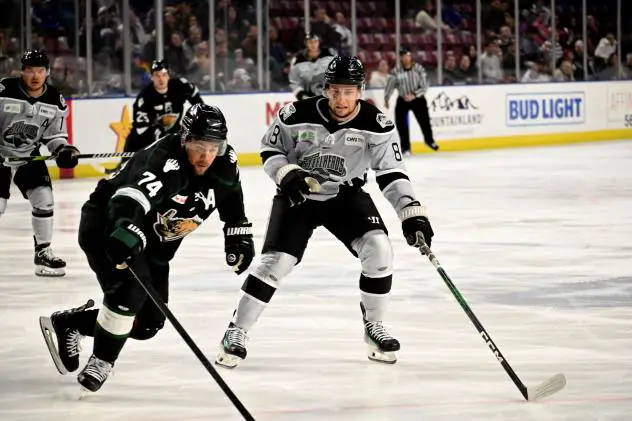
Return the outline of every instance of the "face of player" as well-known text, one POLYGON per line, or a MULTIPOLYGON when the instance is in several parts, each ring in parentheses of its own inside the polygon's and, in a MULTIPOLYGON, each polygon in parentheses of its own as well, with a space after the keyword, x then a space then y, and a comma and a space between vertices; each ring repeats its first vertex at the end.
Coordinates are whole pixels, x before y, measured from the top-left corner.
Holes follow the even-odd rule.
POLYGON ((165 70, 161 70, 153 72, 152 77, 152 81, 155 88, 157 92, 162 93, 166 92, 168 87, 169 76, 169 72, 165 70))
POLYGON ((201 140, 193 140, 186 143, 185 147, 189 162, 193 167, 196 175, 200 176, 204 174, 211 165, 218 154, 221 146, 219 144, 201 140))
POLYGON ((22 72, 22 78, 25 85, 29 94, 33 93, 38 94, 43 88, 45 82, 48 75, 47 69, 43 66, 33 67, 28 66, 22 72))
POLYGON ((311 39, 313 40, 306 40, 305 42, 306 48, 308 52, 314 54, 319 51, 320 41, 315 39, 311 39))
POLYGON ((347 119, 356 109, 361 94, 361 90, 359 87, 352 85, 329 85, 326 92, 329 102, 329 107, 332 118, 339 121, 347 119))

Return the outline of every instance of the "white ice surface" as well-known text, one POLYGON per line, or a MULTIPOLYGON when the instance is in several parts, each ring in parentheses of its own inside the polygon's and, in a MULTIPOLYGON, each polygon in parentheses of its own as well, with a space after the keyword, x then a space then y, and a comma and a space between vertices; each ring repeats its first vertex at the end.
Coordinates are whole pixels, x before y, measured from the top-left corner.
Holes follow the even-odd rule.
MULTIPOLYGON (((430 264, 404 243, 396 216, 372 182, 369 187, 391 232, 396 268, 391 306, 386 323, 403 344, 397 365, 380 365, 367 360, 362 339, 358 286, 359 265, 352 256, 325 231, 320 229, 312 239, 303 263, 288 277, 250 334, 248 359, 236 371, 219 371, 257 420, 426 420, 629 421, 632 417, 632 141, 566 147, 436 155, 410 158, 407 165, 418 194, 427 204, 436 234, 432 249, 522 380, 532 386, 560 371, 568 377, 567 389, 540 402, 526 404, 430 264)), ((94 187, 95 180, 56 181, 54 252, 68 261, 67 277, 56 280, 33 276, 30 207, 15 189, 0 226, 0 421, 120 420, 157 421, 240 420, 240 416, 170 325, 149 342, 129 341, 116 366, 115 373, 99 392, 79 401, 75 375, 61 377, 54 368, 40 334, 36 319, 54 311, 83 304, 89 297, 100 303, 100 291, 76 241, 80 207, 94 187)), ((236 277, 224 264, 222 227, 215 216, 185 241, 171 268, 171 309, 211 360, 233 311, 244 276, 236 277)), ((257 247, 261 246, 274 186, 259 167, 242 169, 248 215, 254 223, 257 247)), ((85 340, 82 365, 91 350, 91 340, 85 340)))

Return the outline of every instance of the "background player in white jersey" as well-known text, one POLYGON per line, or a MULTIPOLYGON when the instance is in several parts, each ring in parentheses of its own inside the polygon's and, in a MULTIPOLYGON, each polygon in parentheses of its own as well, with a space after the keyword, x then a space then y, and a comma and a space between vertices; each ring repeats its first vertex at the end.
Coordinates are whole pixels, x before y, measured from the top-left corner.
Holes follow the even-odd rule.
POLYGON ((44 50, 26 50, 21 57, 22 71, 21 77, 6 78, 0 81, 0 168, 0 217, 5 212, 10 194, 10 187, 12 179, 23 195, 32 205, 32 224, 35 246, 35 274, 41 276, 65 276, 65 261, 55 256, 50 247, 53 230, 53 199, 52 186, 47 165, 43 161, 6 165, 2 166, 2 157, 26 157, 39 154, 39 149, 43 144, 56 158, 56 162, 59 168, 74 168, 77 164, 79 151, 67 142, 66 118, 67 105, 58 90, 46 83, 49 72, 49 60, 44 50))
POLYGON ((291 63, 291 69, 289 75, 289 80, 290 88, 295 96, 299 100, 322 95, 324 86, 324 74, 329 64, 333 58, 332 54, 326 50, 321 50, 320 45, 320 38, 315 34, 308 32, 305 37, 305 49, 297 54, 293 59, 291 63))
POLYGON ((325 97, 316 97, 286 105, 280 112, 263 138, 261 154, 266 172, 278 186, 278 194, 274 197, 270 218, 260 261, 244 282, 239 303, 223 339, 216 363, 232 368, 246 357, 245 336, 264 310, 284 277, 301 261, 309 239, 316 227, 323 226, 342 242, 361 263, 360 287, 361 307, 370 360, 391 363, 396 362, 395 352, 400 348, 399 342, 389 334, 383 324, 392 281, 392 249, 385 225, 369 194, 362 190, 369 169, 374 169, 380 190, 399 214, 407 243, 418 248, 423 242, 430 245, 433 234, 424 206, 416 199, 403 162, 397 133, 392 122, 374 106, 361 99, 365 78, 362 63, 355 57, 334 57, 325 74, 325 97), (320 190, 315 194, 311 181, 312 176, 320 182, 320 190))

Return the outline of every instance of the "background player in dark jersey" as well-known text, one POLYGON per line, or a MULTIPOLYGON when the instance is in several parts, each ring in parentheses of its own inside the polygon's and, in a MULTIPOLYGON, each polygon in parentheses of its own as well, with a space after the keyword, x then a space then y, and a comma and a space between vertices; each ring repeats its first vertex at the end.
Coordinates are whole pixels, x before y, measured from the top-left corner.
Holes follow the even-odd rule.
POLYGON ((175 127, 177 130, 177 124, 183 112, 185 103, 188 102, 192 105, 203 103, 198 88, 184 78, 170 76, 166 60, 155 60, 151 66, 151 75, 152 83, 143 88, 138 95, 133 105, 133 123, 132 128, 126 140, 124 152, 136 152, 152 143, 175 127))
POLYGON ((88 310, 86 306, 40 318, 42 332, 58 370, 63 374, 77 370, 79 363, 78 345, 82 335, 94 336, 93 353, 84 369, 78 375, 79 384, 91 391, 97 391, 106 379, 127 338, 142 340, 151 339, 164 325, 164 317, 126 269, 128 258, 132 257, 132 265, 139 275, 150 281, 166 303, 168 296, 168 282, 169 264, 185 236, 193 231, 217 209, 224 224, 226 262, 239 274, 246 270, 254 256, 251 225, 246 218, 235 151, 227 143, 226 119, 218 108, 203 104, 191 107, 182 119, 179 134, 171 134, 138 153, 110 178, 101 180, 83 208, 79 231, 79 241, 104 293, 103 306, 98 310, 88 310))
POLYGON ((266 172, 278 186, 278 193, 274 198, 260 262, 250 273, 242 287, 242 296, 221 344, 222 348, 216 360, 218 364, 233 368, 246 356, 245 337, 271 299, 281 280, 301 261, 309 239, 316 227, 323 226, 345 245, 361 262, 360 290, 366 342, 369 346, 369 358, 376 361, 394 363, 401 344, 382 325, 392 282, 392 249, 385 225, 369 194, 362 190, 369 169, 374 170, 381 191, 397 212, 402 222, 402 229, 408 244, 417 248, 424 242, 430 245, 433 234, 424 206, 416 199, 404 165, 398 135, 392 122, 374 106, 360 99, 364 88, 365 74, 359 59, 339 56, 333 59, 325 74, 325 97, 317 97, 291 103, 282 108, 263 138, 261 154, 266 172), (317 193, 312 187, 311 178, 316 178, 321 184, 317 193))
POLYGON ((32 226, 34 235, 35 251, 34 262, 36 276, 65 276, 66 262, 53 254, 50 246, 53 232, 53 213, 54 205, 52 187, 48 168, 44 161, 6 165, 2 166, 2 157, 26 157, 39 154, 40 146, 45 146, 55 157, 59 168, 74 168, 77 164, 79 151, 68 143, 66 124, 67 105, 58 90, 46 83, 49 73, 50 61, 43 50, 26 50, 21 57, 22 73, 21 77, 6 78, 0 81, 0 192, 0 217, 5 212, 10 194, 10 187, 12 179, 23 195, 32 205, 32 226))

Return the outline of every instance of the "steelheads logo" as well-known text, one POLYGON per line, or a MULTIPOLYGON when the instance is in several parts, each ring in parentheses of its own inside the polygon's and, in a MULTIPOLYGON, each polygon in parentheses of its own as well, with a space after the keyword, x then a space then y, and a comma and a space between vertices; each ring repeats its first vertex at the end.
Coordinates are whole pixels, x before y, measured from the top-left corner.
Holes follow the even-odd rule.
POLYGON ((319 152, 305 156, 298 160, 298 165, 307 171, 309 171, 320 183, 334 179, 343 177, 347 175, 344 157, 333 154, 322 154, 319 152))
POLYGON ((181 239, 198 228, 203 221, 200 217, 196 216, 189 218, 176 218, 177 210, 171 209, 164 214, 157 213, 157 221, 153 226, 156 233, 162 242, 174 241, 181 239))

